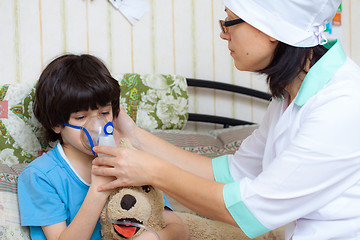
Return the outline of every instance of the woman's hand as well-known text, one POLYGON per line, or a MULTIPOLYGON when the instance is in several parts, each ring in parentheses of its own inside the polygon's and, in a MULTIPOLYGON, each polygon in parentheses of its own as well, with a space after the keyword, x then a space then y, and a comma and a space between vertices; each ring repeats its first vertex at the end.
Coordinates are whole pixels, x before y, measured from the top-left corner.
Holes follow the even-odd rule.
POLYGON ((132 186, 151 185, 156 172, 162 161, 150 154, 141 151, 125 148, 105 146, 96 146, 93 150, 97 153, 103 153, 112 157, 98 157, 93 160, 93 165, 95 165, 92 170, 93 175, 104 176, 108 177, 111 176, 117 178, 112 181, 104 184, 97 189, 100 191, 107 191, 122 186, 132 186))
POLYGON ((136 137, 136 133, 139 129, 129 115, 121 108, 120 109, 119 114, 113 121, 115 130, 114 133, 114 137, 117 144, 119 143, 120 138, 128 138, 133 145, 134 146, 139 146, 140 144, 136 137))

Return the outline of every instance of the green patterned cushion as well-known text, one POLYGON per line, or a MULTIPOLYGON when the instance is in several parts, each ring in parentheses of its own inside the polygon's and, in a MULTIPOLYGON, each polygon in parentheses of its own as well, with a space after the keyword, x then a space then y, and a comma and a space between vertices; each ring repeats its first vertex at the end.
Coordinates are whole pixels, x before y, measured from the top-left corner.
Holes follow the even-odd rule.
POLYGON ((121 107, 126 110, 139 127, 150 129, 183 129, 186 124, 188 116, 188 97, 186 79, 183 77, 171 75, 155 74, 146 74, 142 75, 138 74, 125 74, 119 78, 121 87, 121 107))
POLYGON ((44 142, 43 132, 40 124, 36 119, 32 111, 32 100, 34 91, 33 87, 25 84, 10 84, 6 85, 0 86, 0 131, 0 163, 5 163, 9 165, 17 163, 23 163, 30 162, 33 160, 46 149, 44 142))
MULTIPOLYGON (((121 105, 140 127, 148 129, 181 129, 185 126, 188 115, 188 100, 186 79, 178 76, 155 74, 147 74, 143 75, 135 74, 126 74, 118 78, 121 88, 121 105)), ((4 163, 10 165, 18 163, 29 163, 45 151, 49 150, 45 143, 45 135, 44 130, 35 117, 32 110, 33 106, 34 86, 30 86, 25 84, 7 84, 0 87, 0 163, 4 163)))

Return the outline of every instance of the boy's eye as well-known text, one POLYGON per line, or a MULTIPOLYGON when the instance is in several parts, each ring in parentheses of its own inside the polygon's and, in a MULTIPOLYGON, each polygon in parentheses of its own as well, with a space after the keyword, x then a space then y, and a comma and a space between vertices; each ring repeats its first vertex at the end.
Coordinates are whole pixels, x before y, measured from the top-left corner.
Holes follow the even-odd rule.
POLYGON ((86 117, 84 116, 79 116, 74 118, 76 119, 74 120, 82 120, 86 117))
POLYGON ((101 115, 106 115, 110 114, 110 113, 106 111, 107 112, 102 112, 101 115))

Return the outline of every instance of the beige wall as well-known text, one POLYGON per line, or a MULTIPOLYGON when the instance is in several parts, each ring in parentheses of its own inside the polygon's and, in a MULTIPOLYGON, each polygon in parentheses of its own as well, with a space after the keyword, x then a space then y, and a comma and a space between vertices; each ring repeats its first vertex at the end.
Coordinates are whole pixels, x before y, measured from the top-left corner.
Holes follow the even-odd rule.
MULTIPOLYGON (((238 72, 234 67, 225 42, 219 38, 218 20, 225 17, 224 8, 220 0, 149 0, 151 11, 144 16, 142 20, 133 26, 106 0, 0 0, 0 84, 11 83, 34 84, 45 65, 55 57, 63 53, 88 53, 93 54, 101 58, 113 73, 123 73, 127 72, 179 74, 188 77, 200 78, 233 83, 261 90, 267 90, 263 77, 243 72, 238 72)), ((262 119, 266 106, 251 99, 227 96, 220 92, 201 90, 195 91, 190 88, 190 111, 222 115, 258 122, 262 119)), ((360 20, 360 0, 344 0, 343 5, 343 15, 341 31, 341 40, 348 55, 360 65, 360 48, 357 44, 360 39, 360 34, 358 24, 360 20)), ((191 126, 190 129, 196 128, 201 130, 202 126, 191 126)))

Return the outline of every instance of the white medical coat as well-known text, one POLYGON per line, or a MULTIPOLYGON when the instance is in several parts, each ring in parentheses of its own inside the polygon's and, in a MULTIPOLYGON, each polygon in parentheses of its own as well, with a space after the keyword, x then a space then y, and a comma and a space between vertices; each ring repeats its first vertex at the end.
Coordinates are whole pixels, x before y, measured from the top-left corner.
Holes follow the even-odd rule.
POLYGON ((273 99, 269 106, 262 123, 258 129, 242 143, 240 149, 234 154, 213 159, 214 176, 217 181, 226 183, 223 193, 226 206, 241 229, 250 237, 255 237, 296 220, 296 226, 292 240, 360 239, 360 68, 345 55, 340 45, 337 41, 328 51, 310 70, 303 82, 295 100, 288 105, 287 95, 282 99, 273 99))

